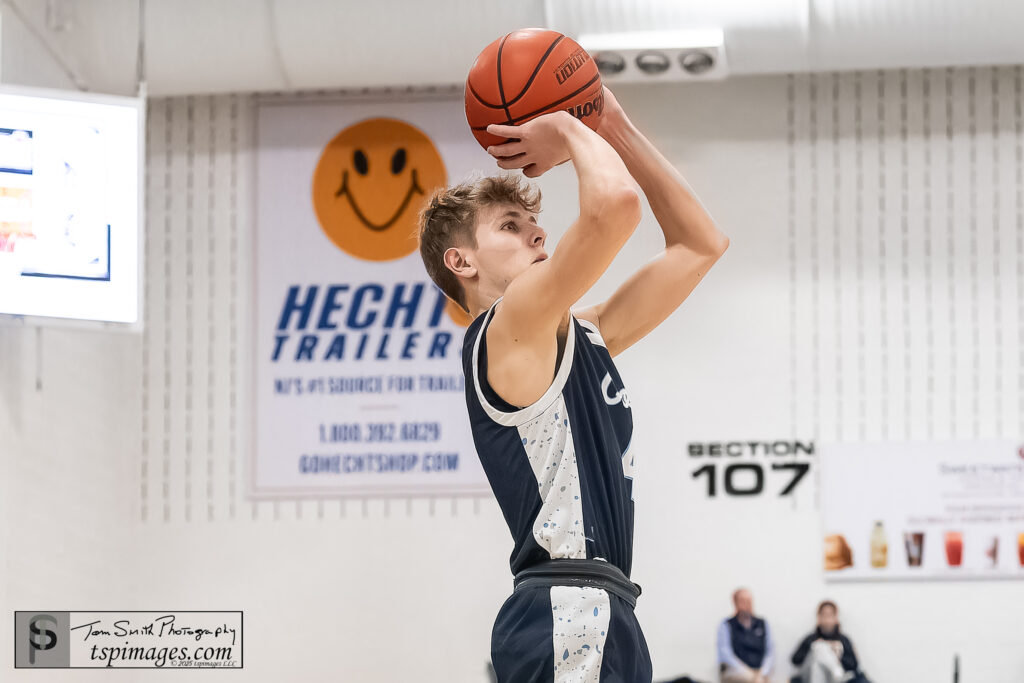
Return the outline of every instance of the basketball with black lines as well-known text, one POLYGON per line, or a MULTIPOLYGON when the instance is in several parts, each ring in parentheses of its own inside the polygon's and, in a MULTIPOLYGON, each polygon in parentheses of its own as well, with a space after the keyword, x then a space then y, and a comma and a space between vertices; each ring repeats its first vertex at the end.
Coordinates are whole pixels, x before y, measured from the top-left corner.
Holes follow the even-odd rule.
POLYGON ((552 30, 531 28, 511 32, 494 41, 480 53, 468 74, 465 91, 465 104, 467 120, 475 138, 484 148, 503 143, 506 139, 487 133, 486 128, 489 124, 519 125, 546 113, 565 110, 596 131, 603 109, 603 89, 597 66, 588 53, 569 37, 552 30))

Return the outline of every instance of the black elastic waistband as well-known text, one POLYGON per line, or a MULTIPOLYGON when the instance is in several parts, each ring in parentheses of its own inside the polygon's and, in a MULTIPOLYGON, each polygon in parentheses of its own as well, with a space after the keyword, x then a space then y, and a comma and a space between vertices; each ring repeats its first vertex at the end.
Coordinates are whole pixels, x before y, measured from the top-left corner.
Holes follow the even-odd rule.
POLYGON ((558 585, 592 587, 604 589, 619 596, 633 607, 642 591, 639 585, 629 580, 619 568, 605 561, 586 559, 555 559, 537 563, 515 574, 514 591, 533 586, 545 586, 558 585))

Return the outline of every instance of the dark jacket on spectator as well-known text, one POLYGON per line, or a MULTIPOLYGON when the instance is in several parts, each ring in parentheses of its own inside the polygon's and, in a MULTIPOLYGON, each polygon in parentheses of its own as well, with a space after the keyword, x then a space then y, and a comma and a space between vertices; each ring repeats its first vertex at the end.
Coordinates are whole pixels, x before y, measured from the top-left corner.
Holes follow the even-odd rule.
POLYGON ((858 671, 858 662, 851 641, 837 629, 829 634, 824 633, 818 628, 803 640, 791 657, 792 663, 797 666, 802 665, 807 656, 814 641, 820 639, 833 641, 837 640, 841 642, 843 649, 843 653, 840 660, 845 671, 858 671))

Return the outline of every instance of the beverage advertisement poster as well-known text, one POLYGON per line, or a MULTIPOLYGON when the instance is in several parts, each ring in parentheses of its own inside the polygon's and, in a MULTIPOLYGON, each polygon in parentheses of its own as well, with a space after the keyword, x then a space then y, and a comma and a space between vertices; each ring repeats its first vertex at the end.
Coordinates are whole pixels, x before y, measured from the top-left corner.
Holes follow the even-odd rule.
POLYGON ((1024 578, 1024 440, 974 440, 970 441, 839 444, 824 444, 821 449, 821 504, 823 524, 823 563, 826 580, 889 579, 969 579, 1024 578))

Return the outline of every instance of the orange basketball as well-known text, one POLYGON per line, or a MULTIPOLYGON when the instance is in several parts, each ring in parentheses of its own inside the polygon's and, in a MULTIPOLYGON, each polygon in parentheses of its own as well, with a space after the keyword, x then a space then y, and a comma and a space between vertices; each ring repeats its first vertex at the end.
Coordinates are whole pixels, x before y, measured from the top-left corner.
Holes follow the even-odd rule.
POLYGON ((480 54, 469 71, 465 89, 466 116, 474 136, 484 148, 503 143, 506 139, 486 133, 486 127, 492 123, 518 125, 543 114, 564 109, 596 131, 603 109, 602 83, 596 64, 587 52, 573 40, 556 31, 532 28, 511 32, 488 45, 480 54))

